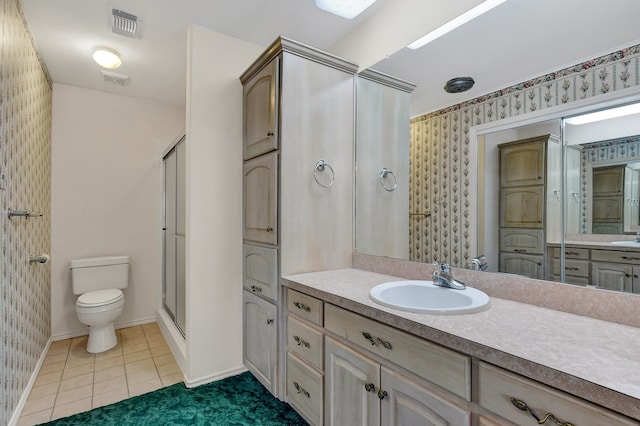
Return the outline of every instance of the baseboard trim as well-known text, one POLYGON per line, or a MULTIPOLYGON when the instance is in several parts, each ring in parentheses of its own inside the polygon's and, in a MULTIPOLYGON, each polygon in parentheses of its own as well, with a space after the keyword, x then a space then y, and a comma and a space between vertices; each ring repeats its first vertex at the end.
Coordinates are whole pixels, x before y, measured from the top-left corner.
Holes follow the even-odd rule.
MULTIPOLYGON (((54 335, 52 338, 53 341, 57 341, 72 338, 88 335, 89 333, 89 327, 87 326, 82 329, 71 331, 54 335)), ((156 322, 156 317, 149 317, 125 322, 115 323, 114 325, 115 329, 119 329, 137 326, 156 322)))
POLYGON ((185 375, 185 386, 189 388, 193 388, 199 386, 209 383, 224 379, 225 378, 237 375, 248 371, 245 366, 240 366, 220 372, 213 375, 208 376, 193 380, 188 379, 185 375))
POLYGON ((178 330, 173 322, 163 308, 158 308, 156 315, 157 322, 164 337, 171 350, 171 351, 183 374, 184 377, 187 368, 186 355, 186 344, 185 340, 178 330))
POLYGON ((17 425, 27 401, 31 391, 32 390, 40 370, 42 366, 52 342, 53 342, 53 338, 50 337, 47 342, 36 365, 34 370, 13 413, 9 421, 8 426, 13 426, 17 425))

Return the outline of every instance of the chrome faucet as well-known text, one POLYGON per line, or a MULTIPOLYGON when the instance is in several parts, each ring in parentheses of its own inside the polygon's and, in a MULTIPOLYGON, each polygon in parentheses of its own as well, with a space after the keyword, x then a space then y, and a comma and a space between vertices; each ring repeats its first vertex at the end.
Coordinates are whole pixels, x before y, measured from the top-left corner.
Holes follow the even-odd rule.
POLYGON ((465 284, 461 282, 454 280, 451 272, 451 268, 449 264, 442 262, 435 262, 434 265, 436 268, 432 274, 432 278, 434 285, 445 287, 458 290, 462 290, 466 288, 465 284))

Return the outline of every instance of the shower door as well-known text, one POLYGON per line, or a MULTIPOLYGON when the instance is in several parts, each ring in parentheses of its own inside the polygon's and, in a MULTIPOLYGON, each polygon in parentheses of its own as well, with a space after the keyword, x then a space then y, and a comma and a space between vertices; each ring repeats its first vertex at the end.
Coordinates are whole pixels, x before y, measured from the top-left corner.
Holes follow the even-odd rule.
POLYGON ((167 154, 164 158, 164 223, 163 230, 164 250, 163 273, 163 307, 184 337, 186 328, 185 301, 185 149, 186 145, 184 137, 167 154))

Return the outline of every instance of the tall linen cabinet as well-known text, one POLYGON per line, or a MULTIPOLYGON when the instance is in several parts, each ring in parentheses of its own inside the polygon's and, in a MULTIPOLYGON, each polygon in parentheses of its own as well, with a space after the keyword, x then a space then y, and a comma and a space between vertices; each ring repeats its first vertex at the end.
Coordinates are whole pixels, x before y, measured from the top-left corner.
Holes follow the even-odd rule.
POLYGON ((256 378, 277 397, 285 399, 285 358, 280 348, 286 348, 286 295, 280 285, 280 277, 304 272, 351 267, 353 238, 353 167, 355 84, 356 65, 332 55, 280 36, 242 75, 244 127, 243 174, 243 297, 244 363, 256 378))

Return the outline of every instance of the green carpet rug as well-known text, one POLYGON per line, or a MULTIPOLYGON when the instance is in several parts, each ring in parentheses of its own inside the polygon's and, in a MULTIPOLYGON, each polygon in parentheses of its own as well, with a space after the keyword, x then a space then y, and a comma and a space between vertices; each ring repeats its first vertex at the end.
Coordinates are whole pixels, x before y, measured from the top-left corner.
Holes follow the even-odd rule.
POLYGON ((261 425, 265 426, 288 425, 308 425, 305 421, 287 404, 272 396, 249 372, 198 387, 189 389, 181 383, 86 412, 53 421, 45 424, 58 426, 77 425, 123 426, 128 425, 142 426, 177 425, 261 425))

